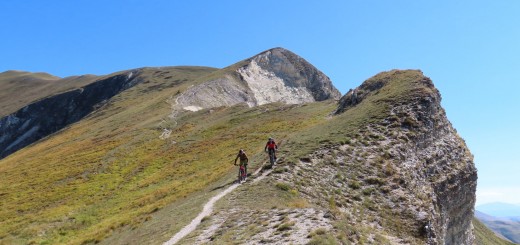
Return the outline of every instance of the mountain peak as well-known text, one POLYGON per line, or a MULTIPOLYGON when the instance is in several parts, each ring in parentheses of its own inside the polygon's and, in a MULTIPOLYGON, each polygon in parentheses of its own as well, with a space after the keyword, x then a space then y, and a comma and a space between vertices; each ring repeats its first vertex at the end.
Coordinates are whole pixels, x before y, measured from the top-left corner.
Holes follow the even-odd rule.
POLYGON ((314 100, 319 101, 329 99, 337 99, 341 96, 339 92, 332 84, 330 78, 320 71, 306 60, 294 53, 284 48, 277 47, 263 52, 248 59, 249 63, 237 71, 242 75, 246 75, 245 79, 250 78, 247 82, 251 83, 262 82, 266 85, 264 81, 255 81, 262 80, 262 73, 271 73, 275 77, 281 79, 284 85, 293 88, 307 88, 311 94, 314 100), (256 68, 250 67, 256 65, 262 70, 253 70, 256 68))
POLYGON ((277 102, 288 104, 299 104, 340 98, 340 93, 332 84, 331 80, 324 74, 304 59, 288 50, 281 48, 272 48, 207 76, 207 79, 196 86, 192 87, 178 100, 183 108, 209 108, 221 106, 229 106, 245 102, 248 106, 254 106, 277 102))

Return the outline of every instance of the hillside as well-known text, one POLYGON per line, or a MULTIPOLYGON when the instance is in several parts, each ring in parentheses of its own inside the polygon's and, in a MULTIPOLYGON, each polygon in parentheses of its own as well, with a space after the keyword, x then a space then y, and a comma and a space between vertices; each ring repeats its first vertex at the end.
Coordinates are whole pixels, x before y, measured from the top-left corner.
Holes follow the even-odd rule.
MULTIPOLYGON (((232 164, 239 148, 245 149, 250 158, 250 172, 260 169, 267 159, 263 149, 267 137, 274 137, 280 145, 279 160, 273 169, 265 169, 216 203, 213 214, 203 219, 202 224, 179 243, 186 244, 213 242, 219 244, 253 242, 264 243, 359 244, 467 244, 480 241, 471 230, 477 177, 471 154, 446 117, 440 103, 440 95, 430 79, 417 70, 396 70, 380 73, 340 98, 330 79, 302 58, 284 49, 274 48, 222 69, 203 67, 178 67, 144 68, 104 76, 76 89, 59 93, 55 91, 43 100, 33 99, 20 104, 21 108, 36 108, 72 116, 77 111, 59 107, 42 107, 47 100, 87 105, 77 120, 59 124, 64 126, 0 159, 0 243, 11 244, 160 244, 167 241, 195 217, 210 198, 233 184, 237 168, 232 164), (78 98, 92 98, 93 103, 78 103, 78 98), (95 92, 115 87, 109 95, 95 92)), ((21 124, 38 121, 38 125, 58 125, 47 116, 37 120, 23 116, 23 109, 13 112, 21 124)))
POLYGON ((79 88, 95 81, 98 77, 92 75, 74 76, 61 79, 63 78, 56 77, 46 73, 33 73, 18 71, 8 71, 0 73, 0 118, 12 113, 29 104, 40 99, 73 89, 79 88))
MULTIPOLYGON (((2 240, 23 243, 27 241, 77 243, 101 240, 117 227, 137 226, 149 218, 150 214, 175 201, 182 199, 191 193, 204 190, 230 172, 233 166, 226 164, 222 168, 222 161, 229 163, 239 143, 252 149, 254 145, 262 144, 266 136, 278 132, 285 134, 314 123, 310 118, 317 115, 295 115, 292 122, 281 119, 274 126, 262 127, 270 118, 267 114, 262 117, 257 115, 268 108, 277 108, 276 104, 254 109, 240 105, 234 108, 220 108, 193 113, 182 109, 179 104, 179 96, 194 94, 185 92, 191 87, 227 75, 228 71, 201 67, 173 67, 169 68, 141 68, 135 78, 138 82, 120 92, 111 98, 93 107, 94 111, 75 123, 66 125, 63 129, 3 159, 0 163, 2 206, 0 236, 2 240), (239 124, 245 119, 238 108, 254 118, 254 123, 243 125, 239 124), (232 117, 236 123, 229 123, 232 117)), ((81 95, 85 94, 83 89, 53 96, 35 105, 39 105, 47 100, 62 102, 60 98, 72 92, 81 95)), ((108 78, 104 80, 108 86, 120 80, 108 78)), ((52 124, 53 117, 46 117, 41 122, 52 124)), ((59 106, 53 106, 47 110, 55 110, 59 106)), ((90 86, 99 86, 98 82, 90 86)), ((27 122, 17 120, 22 124, 27 122)))
POLYGON ((444 112, 440 107, 440 96, 429 79, 423 76, 421 72, 412 70, 404 71, 395 70, 377 75, 343 97, 338 108, 333 108, 329 112, 338 111, 336 116, 322 118, 318 124, 285 137, 283 158, 271 175, 253 185, 240 188, 218 204, 218 209, 201 228, 183 242, 188 244, 212 241, 217 243, 244 242, 320 243, 325 242, 349 243, 450 244, 472 243, 474 238, 471 231, 476 180, 476 174, 469 151, 446 120, 444 112), (353 94, 366 95, 353 103, 342 103, 353 98, 353 94), (305 220, 316 220, 313 225, 305 225, 305 220))
MULTIPOLYGON (((517 220, 516 217, 497 217, 493 216, 477 211, 475 215, 477 219, 491 230, 503 237, 511 241, 516 243, 520 243, 520 221, 517 220)), ((506 207, 512 205, 505 205, 506 207)), ((500 206, 505 206, 503 205, 497 205, 500 206)), ((502 213, 503 211, 498 212, 502 213)))
POLYGON ((474 230, 476 239, 476 245, 509 245, 516 244, 511 242, 500 238, 492 231, 488 228, 481 222, 477 219, 475 218, 473 221, 474 230))
MULTIPOLYGON (((195 111, 206 108, 212 108, 222 106, 230 106, 242 103, 253 106, 276 102, 282 102, 288 104, 298 104, 339 98, 340 94, 332 85, 330 79, 302 58, 285 49, 275 48, 264 52, 231 66, 191 80, 191 85, 181 94, 175 98, 174 114, 181 110, 195 111)), ((0 119, 0 159, 65 127, 82 119, 87 115, 100 107, 114 96, 156 75, 147 75, 147 69, 135 69, 108 75, 95 80, 84 86, 33 101, 22 108, 0 119)), ((21 89, 16 86, 9 87, 8 84, 20 84, 20 77, 30 76, 32 80, 39 79, 45 75, 14 72, 6 72, 3 76, 14 80, 5 82, 7 88, 14 89, 21 89)), ((74 83, 70 81, 86 81, 79 79, 56 81, 52 84, 64 84, 54 89, 62 89, 74 83)), ((173 76, 162 76, 156 72, 158 78, 167 80, 173 76)), ((165 133, 170 133, 170 129, 165 129, 165 133)), ((49 93, 57 91, 45 90, 49 93)), ((22 95, 30 93, 22 91, 22 95)))

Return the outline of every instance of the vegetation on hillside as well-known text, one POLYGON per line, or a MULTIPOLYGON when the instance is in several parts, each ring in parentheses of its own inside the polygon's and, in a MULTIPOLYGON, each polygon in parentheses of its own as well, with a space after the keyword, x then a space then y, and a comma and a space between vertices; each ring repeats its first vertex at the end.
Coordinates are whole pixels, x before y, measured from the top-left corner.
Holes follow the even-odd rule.
POLYGON ((8 115, 37 100, 69 90, 78 88, 95 81, 99 77, 91 75, 68 77, 62 79, 46 73, 34 73, 15 71, 8 71, 0 73, 0 117, 8 115))
POLYGON ((390 128, 415 127, 418 122, 412 118, 390 116, 389 110, 397 104, 405 104, 420 97, 437 91, 421 82, 422 74, 418 71, 391 71, 377 75, 367 82, 392 81, 380 91, 366 91, 372 94, 359 106, 351 108, 338 116, 331 116, 338 104, 334 101, 296 105, 270 104, 252 108, 242 105, 176 113, 174 118, 169 118, 176 97, 191 86, 206 80, 229 74, 231 68, 218 70, 205 67, 167 67, 142 69, 142 83, 116 96, 86 118, 0 161, 0 243, 15 244, 70 244, 163 242, 189 222, 212 194, 227 186, 235 179, 236 167, 232 164, 239 148, 245 149, 251 159, 250 172, 260 167, 267 160, 263 148, 267 137, 274 137, 280 144, 280 161, 269 177, 254 186, 245 184, 217 204, 217 215, 203 219, 202 228, 182 242, 191 243, 202 230, 224 215, 227 229, 217 232, 211 239, 223 242, 244 242, 256 234, 272 229, 278 238, 290 236, 298 220, 311 219, 314 214, 334 220, 331 225, 317 228, 306 234, 311 244, 364 243, 390 244, 399 236, 400 242, 421 243, 426 238, 411 214, 402 212, 392 204, 421 205, 432 200, 410 187, 410 192, 419 198, 412 200, 387 195, 389 191, 402 185, 408 176, 392 168, 390 153, 386 152, 383 143, 388 137, 406 143, 415 136, 412 131, 394 132, 390 128), (240 206, 251 222, 250 226, 232 229, 245 215, 239 212, 219 213, 240 206), (349 159, 343 171, 325 172, 341 164, 334 159, 342 156, 349 159), (300 167, 315 160, 318 169, 300 167), (172 130, 169 137, 159 138, 164 129, 172 130), (323 149, 332 152, 329 156, 317 156, 323 149), (351 213, 340 212, 346 209, 351 213))
POLYGON ((500 238, 492 231, 488 228, 481 222, 478 219, 474 218, 473 221, 474 230, 474 234, 476 238, 476 245, 513 245, 514 243, 505 240, 500 238))
POLYGON ((282 139, 288 134, 315 125, 336 105, 332 103, 320 103, 304 106, 285 106, 277 104, 253 108, 244 107, 224 108, 179 114, 174 123, 166 117, 171 113, 170 96, 185 90, 196 77, 210 73, 214 69, 202 68, 172 68, 166 70, 150 69, 145 72, 150 76, 147 81, 114 97, 104 106, 83 120, 0 161, 0 187, 2 210, 0 214, 0 239, 9 243, 66 243, 75 244, 100 242, 113 231, 126 227, 137 227, 151 218, 151 215, 171 203, 181 201, 191 194, 204 189, 235 172, 232 162, 239 148, 244 148, 253 158, 253 167, 261 161, 263 146, 267 137, 272 136, 282 139), (165 140, 159 138, 162 128, 168 126, 173 129, 171 137, 165 140))
POLYGON ((287 135, 280 154, 281 159, 269 178, 254 185, 240 188, 228 198, 220 202, 216 216, 183 242, 189 244, 199 242, 200 236, 204 237, 206 230, 221 223, 220 227, 209 239, 218 243, 292 241, 291 224, 304 222, 303 218, 311 210, 326 210, 333 226, 325 228, 316 227, 317 231, 311 231, 308 235, 311 244, 364 244, 370 241, 380 244, 389 244, 393 242, 401 242, 415 244, 425 242, 425 234, 420 228, 423 224, 406 207, 414 206, 424 211, 432 201, 421 190, 405 184, 410 178, 407 173, 394 168, 400 163, 388 151, 390 142, 394 144, 405 144, 415 137, 413 130, 405 130, 401 127, 408 127, 407 117, 386 121, 390 116, 390 109, 400 104, 409 104, 420 98, 436 93, 436 90, 424 83, 422 74, 418 71, 392 71, 377 75, 367 82, 386 81, 390 84, 379 91, 366 91, 372 94, 362 103, 338 116, 331 116, 334 106, 315 124, 287 135), (408 193, 398 196, 389 193, 402 187, 408 193), (233 208, 238 206, 242 207, 243 213, 233 208), (248 217, 247 221, 240 218, 248 217))

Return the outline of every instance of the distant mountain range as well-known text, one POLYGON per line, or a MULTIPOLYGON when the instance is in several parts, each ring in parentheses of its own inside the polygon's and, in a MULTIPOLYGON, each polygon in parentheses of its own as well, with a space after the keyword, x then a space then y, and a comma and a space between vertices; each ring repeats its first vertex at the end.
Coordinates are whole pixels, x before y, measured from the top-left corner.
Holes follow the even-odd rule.
MULTIPOLYGON (((520 216, 508 217, 498 217, 484 213, 478 210, 482 206, 479 206, 475 212, 476 219, 478 219, 497 234, 511 241, 516 243, 520 243, 520 216)), ((496 211, 496 209, 491 209, 491 207, 497 207, 511 208, 517 205, 501 203, 494 203, 496 204, 486 205, 483 207, 487 207, 492 211, 496 211)), ((503 209, 505 210, 514 211, 513 209, 503 209)), ((513 214, 515 212, 510 212, 513 214)))
POLYGON ((516 216, 516 220, 520 220, 520 204, 514 204, 498 202, 493 202, 495 203, 489 203, 476 206, 476 208, 475 209, 483 213, 496 217, 503 217, 514 218, 514 220, 516 216))

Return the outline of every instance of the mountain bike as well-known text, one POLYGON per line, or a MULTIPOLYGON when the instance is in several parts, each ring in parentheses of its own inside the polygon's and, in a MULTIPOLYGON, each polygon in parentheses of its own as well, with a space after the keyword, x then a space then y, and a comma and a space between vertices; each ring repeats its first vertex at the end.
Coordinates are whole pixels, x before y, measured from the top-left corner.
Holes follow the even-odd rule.
POLYGON ((270 167, 271 169, 276 161, 275 155, 274 152, 275 154, 275 149, 268 149, 269 159, 270 165, 270 167))
POLYGON ((239 183, 241 183, 246 180, 247 175, 246 174, 245 166, 244 165, 240 165, 239 171, 238 182, 239 183))

